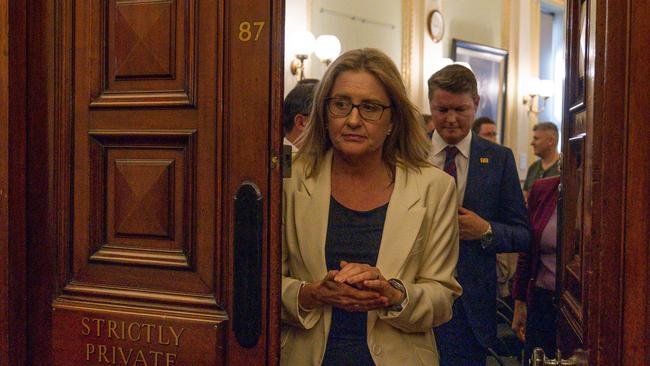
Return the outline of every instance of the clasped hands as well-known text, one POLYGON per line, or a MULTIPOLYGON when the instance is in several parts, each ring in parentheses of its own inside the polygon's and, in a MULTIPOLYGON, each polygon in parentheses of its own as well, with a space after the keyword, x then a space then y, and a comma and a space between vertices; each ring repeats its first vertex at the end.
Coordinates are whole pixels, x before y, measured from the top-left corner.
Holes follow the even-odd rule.
POLYGON ((384 278, 379 269, 365 264, 340 261, 340 270, 330 270, 323 279, 317 282, 305 284, 300 291, 299 296, 300 306, 305 309, 311 309, 324 305, 330 305, 351 312, 365 312, 384 308, 401 303, 404 299, 405 294, 395 288, 384 278))

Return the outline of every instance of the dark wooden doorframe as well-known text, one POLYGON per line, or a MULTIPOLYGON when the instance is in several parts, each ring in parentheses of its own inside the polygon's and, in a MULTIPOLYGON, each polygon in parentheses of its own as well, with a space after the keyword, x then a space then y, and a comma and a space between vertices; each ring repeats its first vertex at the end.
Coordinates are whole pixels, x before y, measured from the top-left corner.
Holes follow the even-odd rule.
POLYGON ((0 366, 25 365, 26 355, 26 337, 24 326, 26 321, 25 280, 26 273, 25 268, 26 259, 25 246, 25 179, 26 75, 26 2, 21 0, 0 0, 0 366))
POLYGON ((621 347, 623 365, 646 365, 650 364, 650 285, 650 250, 648 242, 650 235, 650 175, 648 171, 650 167, 650 128, 648 108, 648 95, 650 95, 650 83, 647 77, 650 73, 650 52, 647 46, 650 42, 650 26, 647 20, 650 16, 650 2, 646 0, 633 0, 629 2, 627 27, 629 27, 628 38, 619 40, 628 44, 628 84, 625 90, 628 96, 626 126, 622 126, 627 131, 625 144, 626 148, 626 204, 624 220, 625 254, 623 277, 620 282, 625 291, 623 302, 625 311, 621 320, 623 327, 621 347))

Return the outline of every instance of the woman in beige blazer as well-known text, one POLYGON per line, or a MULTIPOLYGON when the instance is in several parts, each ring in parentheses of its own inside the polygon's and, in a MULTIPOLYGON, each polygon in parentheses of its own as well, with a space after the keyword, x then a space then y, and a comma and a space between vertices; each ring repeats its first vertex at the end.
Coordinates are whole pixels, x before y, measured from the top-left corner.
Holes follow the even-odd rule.
POLYGON ((450 320, 452 302, 461 294, 461 288, 453 277, 458 255, 457 198, 453 179, 428 163, 429 145, 394 63, 383 52, 373 49, 348 51, 330 65, 316 92, 308 127, 302 138, 302 146, 292 170, 292 177, 284 182, 284 212, 281 365, 438 365, 438 357, 431 328, 450 320))

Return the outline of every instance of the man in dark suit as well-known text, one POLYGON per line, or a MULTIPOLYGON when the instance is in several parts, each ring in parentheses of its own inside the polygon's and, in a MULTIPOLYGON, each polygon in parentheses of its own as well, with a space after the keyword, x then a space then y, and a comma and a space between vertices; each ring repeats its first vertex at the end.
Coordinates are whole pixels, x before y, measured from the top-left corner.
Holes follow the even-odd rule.
POLYGON ((430 105, 435 127, 432 142, 433 146, 432 159, 433 163, 456 178, 459 198, 460 253, 456 272, 457 278, 464 290, 463 294, 453 307, 453 317, 451 321, 434 329, 442 366, 459 366, 486 365, 486 347, 492 347, 496 339, 496 291, 495 264, 496 252, 527 252, 531 239, 531 231, 512 151, 509 149, 473 135, 471 129, 479 102, 476 79, 472 71, 462 65, 452 64, 438 71, 428 80, 430 105))

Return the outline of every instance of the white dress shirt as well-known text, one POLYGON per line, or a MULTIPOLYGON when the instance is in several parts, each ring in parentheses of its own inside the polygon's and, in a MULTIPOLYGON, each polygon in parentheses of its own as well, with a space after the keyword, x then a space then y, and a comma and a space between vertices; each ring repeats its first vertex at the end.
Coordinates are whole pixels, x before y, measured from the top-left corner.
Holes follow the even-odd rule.
POLYGON ((292 150, 292 154, 296 154, 297 153, 299 149, 289 140, 285 137, 284 136, 283 144, 291 146, 292 150))
POLYGON ((467 182, 472 134, 471 130, 457 145, 450 145, 446 143, 436 130, 432 136, 433 153, 431 159, 432 163, 439 168, 444 170, 446 154, 445 148, 448 146, 455 146, 459 151, 455 158, 457 173, 456 181, 459 203, 459 207, 462 207, 463 200, 467 182))

